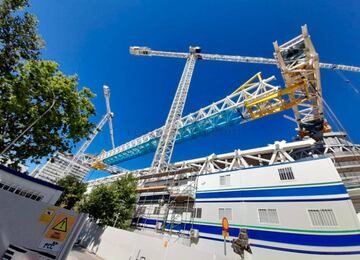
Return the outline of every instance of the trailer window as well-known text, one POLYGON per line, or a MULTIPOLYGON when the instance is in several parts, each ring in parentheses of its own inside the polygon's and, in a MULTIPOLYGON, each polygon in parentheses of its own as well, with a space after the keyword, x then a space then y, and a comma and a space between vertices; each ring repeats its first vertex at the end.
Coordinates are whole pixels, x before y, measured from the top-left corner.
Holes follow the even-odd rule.
POLYGON ((222 220, 225 216, 228 220, 232 220, 232 209, 230 208, 219 208, 219 220, 222 220))
POLYGON ((337 223, 336 217, 332 209, 310 209, 312 210, 308 210, 308 211, 312 225, 315 226, 326 226, 330 227, 339 225, 337 223))
POLYGON ((220 182, 220 186, 230 186, 230 174, 226 175, 224 175, 219 177, 220 179, 219 178, 220 182))
POLYGON ((282 168, 278 169, 278 173, 279 173, 280 180, 293 180, 295 179, 293 171, 291 167, 285 167, 287 168, 282 168))
POLYGON ((278 214, 276 209, 268 209, 260 208, 262 209, 258 209, 259 222, 261 223, 274 224, 278 224, 279 222, 278 214))
POLYGON ((201 218, 202 214, 202 208, 194 208, 192 212, 192 213, 191 217, 194 218, 201 218))
POLYGON ((154 210, 153 214, 155 215, 159 215, 160 213, 160 209, 162 208, 158 207, 155 207, 154 210))

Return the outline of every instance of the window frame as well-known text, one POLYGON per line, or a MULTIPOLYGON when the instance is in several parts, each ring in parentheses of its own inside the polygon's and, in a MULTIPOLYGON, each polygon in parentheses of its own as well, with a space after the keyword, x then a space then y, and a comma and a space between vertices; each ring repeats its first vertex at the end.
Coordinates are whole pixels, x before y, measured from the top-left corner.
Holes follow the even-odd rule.
POLYGON ((153 211, 153 215, 160 215, 161 209, 161 207, 160 206, 156 206, 153 211))
POLYGON ((280 181, 291 181, 295 180, 295 175, 292 167, 290 166, 286 167, 280 168, 277 169, 278 173, 278 174, 280 181))
POLYGON ((231 186, 231 174, 223 174, 225 175, 220 175, 219 178, 219 186, 222 187, 227 187, 231 186), (224 183, 222 185, 222 181, 223 179, 224 183))
POLYGON ((307 213, 311 226, 315 228, 330 228, 339 227, 339 224, 338 219, 335 213, 335 210, 330 208, 325 208, 315 209, 313 208, 309 209, 308 207, 307 212, 307 213), (325 219, 324 215, 321 215, 323 211, 330 211, 333 217, 330 221, 336 223, 333 225, 315 225, 312 217, 311 216, 310 211, 318 211, 321 220, 324 224, 324 220, 327 221, 326 218, 328 218, 328 216, 327 215, 325 219))
POLYGON ((277 225, 281 224, 280 223, 280 219, 278 211, 278 208, 257 208, 257 210, 258 220, 260 224, 277 225), (261 211, 265 210, 265 214, 267 215, 263 215, 261 216, 266 217, 266 221, 265 222, 263 218, 262 220, 260 213, 260 209, 261 211), (270 212, 271 211, 276 214, 274 214, 271 218, 270 212), (275 216, 277 217, 272 219, 274 220, 275 219, 277 221, 271 221, 272 217, 273 217, 275 216))
POLYGON ((193 208, 193 210, 191 212, 191 218, 194 218, 201 219, 202 215, 202 208, 196 207, 197 208, 193 208))
POLYGON ((233 215, 232 208, 229 208, 222 207, 218 208, 218 216, 219 220, 221 220, 225 217, 229 220, 231 221, 233 219, 233 215), (223 213, 221 217, 220 210, 223 210, 223 213), (227 209, 229 211, 227 212, 227 209), (230 214, 226 214, 228 213, 229 213, 230 214))

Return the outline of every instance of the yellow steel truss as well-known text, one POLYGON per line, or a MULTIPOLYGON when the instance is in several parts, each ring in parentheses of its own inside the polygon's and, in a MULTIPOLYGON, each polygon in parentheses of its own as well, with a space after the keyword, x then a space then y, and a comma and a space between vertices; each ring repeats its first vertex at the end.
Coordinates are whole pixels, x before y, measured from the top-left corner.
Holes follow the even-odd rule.
MULTIPOLYGON (((298 82, 284 88, 273 91, 265 96, 261 95, 258 97, 252 97, 248 99, 250 100, 245 100, 244 104, 252 120, 253 119, 257 119, 262 117, 280 112, 291 108, 301 103, 308 101, 309 94, 308 83, 303 79, 298 82)), ((244 90, 253 86, 258 82, 262 82, 262 76, 260 71, 252 77, 242 85, 235 90, 232 95, 244 90)))

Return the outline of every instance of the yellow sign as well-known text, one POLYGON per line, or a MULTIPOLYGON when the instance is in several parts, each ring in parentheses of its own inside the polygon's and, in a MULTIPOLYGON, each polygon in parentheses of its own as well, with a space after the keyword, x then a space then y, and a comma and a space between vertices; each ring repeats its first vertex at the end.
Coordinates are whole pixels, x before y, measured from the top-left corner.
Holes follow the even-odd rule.
POLYGON ((60 241, 64 241, 66 237, 68 232, 70 232, 75 222, 75 218, 76 217, 65 214, 62 213, 57 215, 56 216, 46 232, 45 237, 49 239, 59 240, 60 241))
POLYGON ((222 222, 222 234, 224 238, 228 237, 229 235, 229 223, 226 217, 223 217, 222 222))
POLYGON ((42 213, 39 218, 38 221, 40 224, 46 224, 50 223, 50 222, 53 218, 56 212, 57 208, 55 207, 46 207, 42 212, 42 213))

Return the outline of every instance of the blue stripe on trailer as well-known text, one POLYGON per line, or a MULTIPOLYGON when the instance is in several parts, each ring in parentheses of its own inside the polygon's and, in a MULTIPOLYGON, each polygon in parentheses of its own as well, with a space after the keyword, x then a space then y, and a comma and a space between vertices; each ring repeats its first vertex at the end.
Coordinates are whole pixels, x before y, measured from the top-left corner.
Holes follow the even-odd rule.
MULTIPOLYGON (((298 253, 307 254, 326 255, 349 255, 360 254, 360 251, 335 251, 337 252, 325 251, 327 252, 322 251, 306 250, 287 248, 277 247, 265 245, 251 243, 250 246, 252 247, 256 247, 274 250, 281 251, 298 253)), ((200 236, 200 238, 210 240, 223 242, 224 240, 225 239, 205 236, 200 236)), ((226 240, 227 242, 231 242, 230 240, 226 240)))
MULTIPOLYGON (((326 255, 349 255, 360 254, 360 251, 335 251, 337 252, 325 251, 327 252, 321 251, 305 250, 286 248, 270 246, 267 245, 253 244, 251 242, 250 246, 252 247, 256 247, 268 249, 281 251, 298 253, 307 254, 326 255)), ((220 241, 222 241, 221 238, 220 241)))
POLYGON ((338 185, 324 186, 309 187, 291 188, 268 189, 254 190, 239 190, 231 191, 209 192, 202 192, 204 193, 198 192, 196 194, 196 199, 219 198, 230 198, 253 197, 273 197, 296 196, 308 196, 327 195, 346 194, 347 192, 345 186, 342 184, 338 185))
POLYGON ((241 202, 253 203, 260 202, 315 202, 334 201, 339 201, 350 200, 350 197, 344 197, 340 198, 336 198, 320 199, 293 199, 273 200, 210 200, 202 201, 196 200, 196 203, 222 203, 241 202))
POLYGON ((327 246, 329 247, 334 246, 338 247, 343 246, 360 246, 360 234, 335 235, 323 235, 291 233, 270 231, 249 229, 248 232, 250 238, 253 239, 262 240, 272 242, 294 244, 298 245, 317 246, 327 246))
MULTIPOLYGON (((360 234, 331 235, 326 235, 294 233, 264 230, 251 229, 247 229, 248 231, 249 238, 259 240, 270 242, 293 244, 297 245, 312 246, 336 247, 351 246, 360 246, 360 234)), ((207 225, 203 224, 179 223, 181 224, 172 224, 175 230, 179 231, 182 230, 198 229, 201 233, 205 233, 217 235, 222 236, 222 226, 207 225)), ((237 228, 229 227, 229 235, 234 237, 238 237, 241 228, 237 228)), ((155 225, 158 220, 150 219, 142 219, 138 222, 141 223, 155 225)), ((170 223, 166 223, 166 228, 170 229, 170 223)))

